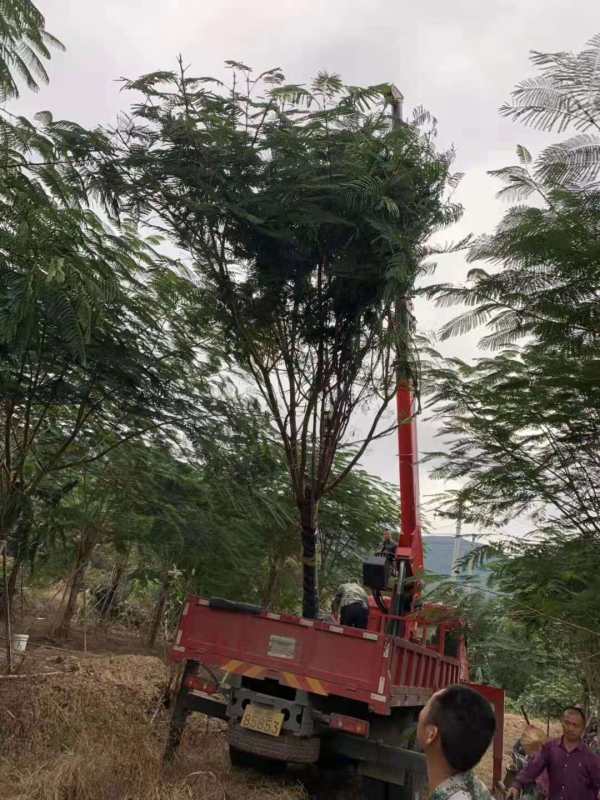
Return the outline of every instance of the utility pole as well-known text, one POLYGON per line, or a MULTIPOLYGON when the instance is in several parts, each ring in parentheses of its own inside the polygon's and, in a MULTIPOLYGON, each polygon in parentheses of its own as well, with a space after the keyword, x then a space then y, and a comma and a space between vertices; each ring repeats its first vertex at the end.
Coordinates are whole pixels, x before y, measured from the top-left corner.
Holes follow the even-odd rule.
POLYGON ((452 560, 452 576, 458 575, 460 571, 458 565, 460 560, 461 540, 462 521, 463 511, 462 499, 458 504, 458 513, 454 541, 452 560))
POLYGON ((393 83, 390 87, 390 92, 389 101, 392 112, 392 127, 395 128, 399 127, 403 122, 402 114, 403 112, 403 104, 404 96, 396 86, 393 83))
MULTIPOLYGON (((400 524, 401 530, 398 547, 412 548, 416 541, 420 543, 420 526, 418 502, 418 478, 416 466, 416 429, 414 419, 414 399, 408 365, 409 344, 411 317, 408 297, 404 295, 397 298, 395 312, 395 323, 398 336, 398 353, 399 361, 398 372, 397 407, 400 500, 400 524)), ((399 560, 396 580, 389 609, 396 618, 389 622, 387 628, 389 634, 395 636, 400 634, 402 630, 401 624, 397 617, 401 616, 405 599, 407 575, 406 560, 399 560)), ((402 117, 404 96, 393 83, 386 98, 391 107, 392 130, 394 131, 404 124, 402 117)), ((417 566, 422 569, 422 554, 417 566)))

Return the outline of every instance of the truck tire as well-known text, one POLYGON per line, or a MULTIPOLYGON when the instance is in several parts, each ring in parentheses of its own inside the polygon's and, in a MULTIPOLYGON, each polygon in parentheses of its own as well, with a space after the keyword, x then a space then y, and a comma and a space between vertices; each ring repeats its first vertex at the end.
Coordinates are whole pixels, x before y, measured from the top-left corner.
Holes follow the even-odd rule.
POLYGON ((247 769, 252 769, 269 775, 280 774, 284 772, 287 765, 285 761, 277 761, 252 753, 241 750, 229 744, 229 755, 231 764, 234 768, 247 769))
POLYGON ((288 762, 302 764, 312 764, 318 761, 320 750, 320 741, 318 737, 308 737, 302 738, 285 733, 277 738, 243 728, 238 724, 232 724, 229 730, 229 745, 235 749, 276 761, 288 762))

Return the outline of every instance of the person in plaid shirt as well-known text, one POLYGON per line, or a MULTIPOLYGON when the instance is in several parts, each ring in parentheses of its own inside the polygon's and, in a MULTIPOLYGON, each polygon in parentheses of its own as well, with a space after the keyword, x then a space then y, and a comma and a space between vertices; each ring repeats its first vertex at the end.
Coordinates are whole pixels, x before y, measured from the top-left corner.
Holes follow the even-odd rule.
POLYGON ((481 781, 471 772, 488 749, 495 731, 495 716, 491 705, 478 693, 468 687, 455 685, 435 693, 420 713, 417 730, 417 740, 426 757, 429 788, 431 792, 430 800, 491 800, 491 796, 481 781))

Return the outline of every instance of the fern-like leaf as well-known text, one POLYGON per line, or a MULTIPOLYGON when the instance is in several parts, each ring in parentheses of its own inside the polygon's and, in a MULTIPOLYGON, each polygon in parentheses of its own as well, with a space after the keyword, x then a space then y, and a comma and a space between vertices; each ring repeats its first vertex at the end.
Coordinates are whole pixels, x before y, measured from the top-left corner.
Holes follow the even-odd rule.
POLYGON ((597 179, 600 172, 600 136, 591 134, 580 134, 565 141, 548 147, 543 151, 536 169, 536 174, 541 181, 556 185, 588 183, 597 179))
POLYGON ((37 91, 41 83, 48 83, 48 76, 43 62, 50 58, 50 48, 64 49, 63 45, 54 37, 45 30, 45 19, 37 7, 29 0, 0 0, 0 101, 19 97, 19 82, 24 82, 31 91, 37 91))

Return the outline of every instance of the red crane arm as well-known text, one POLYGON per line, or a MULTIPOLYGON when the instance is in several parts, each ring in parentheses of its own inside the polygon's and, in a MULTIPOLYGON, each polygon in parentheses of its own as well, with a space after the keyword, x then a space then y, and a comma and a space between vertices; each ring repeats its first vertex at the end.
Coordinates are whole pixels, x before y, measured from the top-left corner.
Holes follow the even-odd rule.
POLYGON ((424 563, 419 501, 418 458, 417 436, 414 395, 408 383, 403 381, 398 388, 397 402, 400 495, 401 529, 396 557, 409 559, 414 574, 423 570, 424 563))

